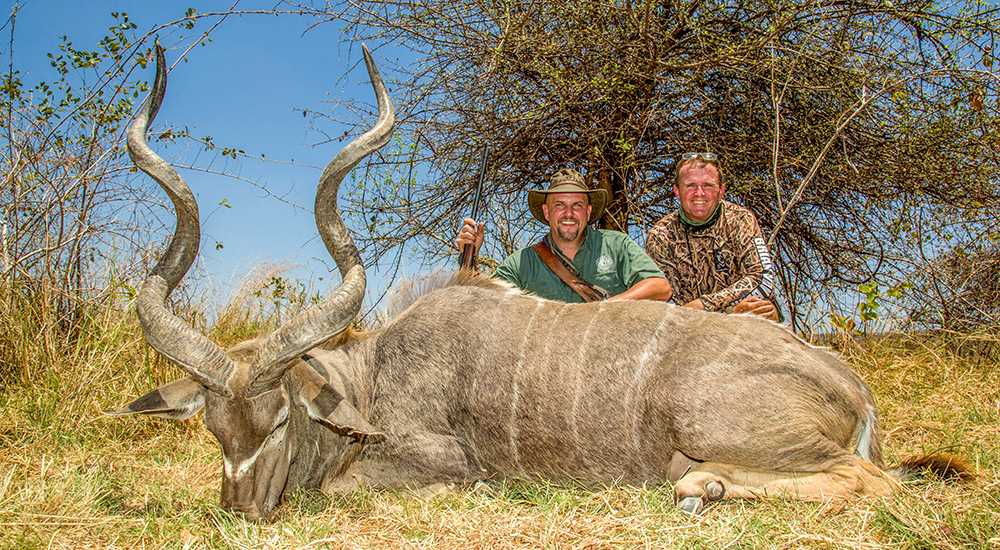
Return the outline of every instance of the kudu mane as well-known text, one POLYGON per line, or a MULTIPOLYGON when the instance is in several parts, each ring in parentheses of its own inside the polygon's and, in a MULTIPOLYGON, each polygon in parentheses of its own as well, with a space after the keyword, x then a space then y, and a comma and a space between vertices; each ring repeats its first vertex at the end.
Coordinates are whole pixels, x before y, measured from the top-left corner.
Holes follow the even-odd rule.
MULTIPOLYGON (((473 287, 505 292, 515 288, 505 281, 476 271, 461 269, 456 271, 442 270, 416 276, 412 279, 405 279, 396 285, 389 294, 389 304, 386 309, 383 321, 376 324, 382 325, 392 320, 412 305, 423 296, 439 290, 451 287, 473 287)), ((353 324, 341 333, 319 344, 317 348, 328 350, 338 349, 376 334, 381 327, 376 327, 371 330, 363 330, 353 324)), ((252 345, 255 341, 240 343, 229 351, 230 353, 245 345, 252 345)))
POLYGON ((462 286, 489 289, 501 292, 508 291, 515 288, 505 281, 479 272, 466 269, 460 269, 456 271, 437 271, 417 276, 412 279, 402 281, 390 292, 387 313, 389 319, 396 317, 423 296, 444 288, 462 286))

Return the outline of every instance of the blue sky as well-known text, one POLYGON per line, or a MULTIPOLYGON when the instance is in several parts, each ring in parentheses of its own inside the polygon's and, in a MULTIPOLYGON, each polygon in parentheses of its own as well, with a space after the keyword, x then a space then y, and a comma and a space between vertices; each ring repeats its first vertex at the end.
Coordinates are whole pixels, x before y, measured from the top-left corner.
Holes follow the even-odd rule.
MULTIPOLYGON (((293 207, 237 179, 193 171, 180 172, 198 196, 202 221, 202 261, 218 282, 241 278, 250 266, 262 260, 287 261, 304 265, 293 275, 307 278, 310 271, 328 281, 325 266, 312 258, 329 258, 317 235, 311 212, 316 183, 322 169, 343 145, 338 143, 315 146, 323 137, 309 130, 309 119, 302 117, 301 108, 331 112, 330 100, 356 96, 370 101, 372 94, 361 59, 360 44, 347 42, 336 23, 326 23, 304 32, 315 20, 290 16, 246 16, 229 18, 212 33, 212 42, 195 48, 169 74, 166 98, 155 124, 188 127, 195 137, 211 136, 217 145, 238 147, 250 154, 264 154, 268 159, 292 161, 298 166, 242 160, 238 166, 199 150, 173 147, 163 156, 173 163, 204 166, 227 171, 266 186, 270 192, 311 211, 293 207), (231 208, 218 207, 224 199, 231 208), (225 246, 215 251, 216 240, 225 246)), ((22 0, 7 6, 19 5, 13 51, 14 63, 26 83, 55 79, 46 54, 57 51, 61 35, 67 35, 77 48, 92 49, 114 23, 110 12, 126 12, 142 34, 160 24, 182 18, 189 6, 199 13, 229 10, 233 1, 154 2, 147 0, 22 0)), ((245 0, 236 7, 241 10, 270 9, 274 4, 245 0)), ((207 30, 211 24, 203 21, 184 34, 185 38, 207 30)), ((179 48, 166 51, 168 64, 173 64, 183 52, 179 48)), ((324 129, 337 136, 345 131, 324 120, 324 129)), ((378 290, 379 281, 370 274, 369 295, 378 290)), ((151 82, 153 73, 151 65, 142 77, 151 82)), ((176 43, 176 34, 164 42, 176 43)))

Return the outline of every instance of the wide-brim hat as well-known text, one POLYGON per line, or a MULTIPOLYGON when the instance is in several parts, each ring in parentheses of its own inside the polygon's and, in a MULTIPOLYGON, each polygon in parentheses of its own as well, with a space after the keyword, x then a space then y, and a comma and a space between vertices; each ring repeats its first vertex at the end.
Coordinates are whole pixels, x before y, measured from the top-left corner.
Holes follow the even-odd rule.
POLYGON ((603 189, 589 189, 586 185, 584 177, 578 171, 571 169, 561 169, 551 176, 548 190, 530 190, 528 194, 528 205, 533 216, 542 223, 548 225, 541 206, 546 202, 547 195, 557 193, 584 193, 588 195, 589 203, 592 209, 588 224, 592 223, 602 216, 608 197, 607 191, 603 189))

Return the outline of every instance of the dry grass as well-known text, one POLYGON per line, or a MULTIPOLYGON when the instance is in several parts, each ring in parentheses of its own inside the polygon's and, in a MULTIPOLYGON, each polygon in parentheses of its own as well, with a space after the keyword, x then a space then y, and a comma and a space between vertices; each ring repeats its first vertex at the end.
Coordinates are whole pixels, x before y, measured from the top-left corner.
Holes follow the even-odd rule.
MULTIPOLYGON (((852 503, 813 504, 780 500, 727 502, 710 508, 701 518, 691 519, 674 510, 669 487, 611 487, 596 491, 535 483, 514 483, 477 490, 464 489, 423 501, 400 493, 366 492, 332 500, 315 492, 298 493, 283 506, 280 521, 269 525, 249 524, 217 508, 221 462, 217 446, 198 418, 181 423, 146 418, 110 419, 100 414, 179 374, 146 350, 132 315, 108 314, 74 342, 60 341, 55 332, 3 343, 24 353, 49 353, 15 376, 7 374, 0 395, 0 548, 223 548, 254 549, 361 548, 557 548, 588 550, 612 548, 773 548, 1000 549, 1000 433, 1000 374, 989 346, 899 337, 845 350, 848 357, 876 391, 886 431, 886 453, 889 461, 939 449, 964 455, 980 473, 974 483, 957 487, 930 481, 906 487, 905 493, 891 500, 873 499, 852 503)), ((977 342, 1000 342, 977 334, 977 342)))

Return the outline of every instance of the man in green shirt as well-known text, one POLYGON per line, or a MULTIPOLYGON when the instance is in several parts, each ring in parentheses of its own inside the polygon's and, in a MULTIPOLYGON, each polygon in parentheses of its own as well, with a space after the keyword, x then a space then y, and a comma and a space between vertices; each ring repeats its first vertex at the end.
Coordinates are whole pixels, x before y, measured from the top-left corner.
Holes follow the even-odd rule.
MULTIPOLYGON (((632 239, 620 232, 586 227, 602 215, 607 198, 607 191, 588 189, 581 173, 571 169, 561 169, 552 176, 548 190, 528 192, 529 208, 536 219, 549 226, 550 232, 545 238, 547 245, 572 274, 598 288, 608 300, 640 299, 667 300, 671 297, 670 286, 657 266, 632 239)), ((583 298, 545 264, 533 247, 526 247, 508 256, 497 269, 494 275, 543 298, 568 302, 584 302, 583 298)), ((456 239, 460 251, 465 245, 473 244, 476 255, 484 240, 484 224, 467 217, 456 239)))

